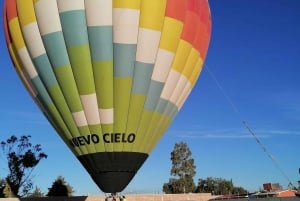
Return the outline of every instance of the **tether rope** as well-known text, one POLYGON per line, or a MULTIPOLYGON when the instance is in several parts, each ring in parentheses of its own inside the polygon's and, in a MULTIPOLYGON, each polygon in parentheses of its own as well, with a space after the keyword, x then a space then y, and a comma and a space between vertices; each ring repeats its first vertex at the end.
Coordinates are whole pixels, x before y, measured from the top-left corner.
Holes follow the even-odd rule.
POLYGON ((243 125, 255 140, 260 147, 263 151, 274 164, 288 182, 289 187, 291 185, 293 186, 291 181, 288 177, 287 175, 280 166, 277 160, 270 154, 266 148, 262 143, 246 121, 242 116, 238 109, 235 105, 231 99, 225 92, 225 91, 214 75, 210 70, 206 64, 204 68, 206 70, 213 80, 222 94, 228 102, 234 111, 241 121, 243 125))

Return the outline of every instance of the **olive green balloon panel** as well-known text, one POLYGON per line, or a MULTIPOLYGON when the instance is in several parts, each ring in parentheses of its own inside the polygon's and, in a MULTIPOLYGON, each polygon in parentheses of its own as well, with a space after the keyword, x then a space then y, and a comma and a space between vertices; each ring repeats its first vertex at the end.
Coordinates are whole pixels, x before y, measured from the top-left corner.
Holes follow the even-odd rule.
POLYGON ((120 192, 127 186, 154 148, 182 106, 194 86, 201 71, 208 47, 211 29, 210 11, 207 0, 4 0, 4 23, 7 45, 16 70, 24 85, 36 103, 60 136, 86 169, 100 189, 105 192, 120 192))

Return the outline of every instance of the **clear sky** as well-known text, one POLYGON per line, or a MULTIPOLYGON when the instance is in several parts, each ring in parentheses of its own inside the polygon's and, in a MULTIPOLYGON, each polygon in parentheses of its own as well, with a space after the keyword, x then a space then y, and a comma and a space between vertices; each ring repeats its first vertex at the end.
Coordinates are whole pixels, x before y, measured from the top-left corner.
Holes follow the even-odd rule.
MULTIPOLYGON (((280 168, 294 185, 298 186, 300 162, 299 152, 300 128, 300 0, 209 0, 212 18, 212 37, 204 69, 197 84, 188 100, 181 111, 156 148, 124 192, 129 193, 154 193, 161 192, 163 183, 168 182, 171 167, 170 154, 176 142, 185 141, 190 148, 197 167, 196 171, 195 182, 200 178, 219 177, 233 181, 234 185, 243 187, 251 191, 259 190, 265 182, 280 183, 285 189, 289 182, 281 172, 280 168), (243 125, 244 119, 266 149, 267 154, 243 125), (274 161, 268 157, 267 153, 273 157, 274 161)), ((60 174, 73 187, 77 195, 98 194, 102 193, 77 160, 62 142, 58 136, 33 102, 19 81, 7 54, 2 30, 0 36, 0 103, 0 140, 4 140, 13 134, 19 136, 24 134, 33 136, 31 142, 41 144, 48 158, 40 163, 34 171, 34 183, 46 193, 53 182, 60 174)), ((2 152, 0 158, 0 177, 5 177, 7 169, 2 152)), ((4 0, 0 0, 2 6, 4 0)))

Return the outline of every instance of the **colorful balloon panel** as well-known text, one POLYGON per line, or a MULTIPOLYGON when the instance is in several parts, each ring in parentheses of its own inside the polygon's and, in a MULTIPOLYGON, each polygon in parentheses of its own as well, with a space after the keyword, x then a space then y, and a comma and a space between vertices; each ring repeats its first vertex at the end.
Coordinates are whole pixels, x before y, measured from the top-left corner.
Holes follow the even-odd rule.
POLYGON ((209 6, 207 0, 4 0, 4 25, 8 49, 17 72, 30 94, 61 137, 87 170, 97 185, 105 192, 120 192, 126 187, 152 151, 184 103, 195 84, 201 71, 206 55, 210 39, 211 25, 209 6))

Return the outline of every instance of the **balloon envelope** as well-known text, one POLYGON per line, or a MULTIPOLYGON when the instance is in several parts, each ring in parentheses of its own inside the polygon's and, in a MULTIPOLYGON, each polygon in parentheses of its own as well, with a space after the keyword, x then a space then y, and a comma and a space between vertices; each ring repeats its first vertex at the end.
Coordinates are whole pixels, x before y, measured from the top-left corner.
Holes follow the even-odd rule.
POLYGON ((152 151, 182 106, 192 89, 201 71, 210 40, 211 24, 209 8, 207 0, 34 0, 4 0, 4 23, 7 45, 13 62, 18 74, 31 96, 61 137, 86 169, 103 192, 120 192, 126 187, 152 151))

